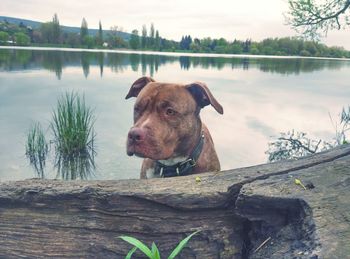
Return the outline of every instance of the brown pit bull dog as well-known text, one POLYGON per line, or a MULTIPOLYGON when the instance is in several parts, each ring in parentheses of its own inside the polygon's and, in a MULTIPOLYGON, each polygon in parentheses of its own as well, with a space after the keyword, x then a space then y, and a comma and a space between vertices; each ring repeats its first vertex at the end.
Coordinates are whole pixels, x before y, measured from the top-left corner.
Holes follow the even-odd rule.
POLYGON ((168 177, 220 170, 220 165, 211 136, 206 126, 202 123, 199 115, 201 108, 211 104, 219 114, 223 114, 223 108, 213 96, 207 87, 204 83, 198 82, 186 85, 156 82, 151 77, 141 77, 133 83, 126 98, 137 97, 134 109, 134 125, 130 130, 128 134, 127 147, 127 154, 130 156, 134 155, 145 158, 142 165, 141 172, 141 178, 168 177))

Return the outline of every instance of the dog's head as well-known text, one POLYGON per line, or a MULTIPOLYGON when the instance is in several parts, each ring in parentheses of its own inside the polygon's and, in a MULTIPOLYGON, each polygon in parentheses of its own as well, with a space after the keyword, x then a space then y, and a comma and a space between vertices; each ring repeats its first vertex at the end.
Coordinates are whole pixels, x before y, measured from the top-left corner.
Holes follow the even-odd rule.
POLYGON ((213 106, 218 113, 223 114, 223 108, 213 96, 206 85, 200 82, 184 85, 168 83, 159 83, 149 77, 141 77, 133 83, 126 98, 137 97, 134 107, 134 125, 130 130, 128 134, 127 147, 127 154, 150 158, 154 160, 164 160, 180 156, 186 156, 195 143, 191 140, 200 135, 202 126, 199 115, 200 109, 210 104, 213 106))

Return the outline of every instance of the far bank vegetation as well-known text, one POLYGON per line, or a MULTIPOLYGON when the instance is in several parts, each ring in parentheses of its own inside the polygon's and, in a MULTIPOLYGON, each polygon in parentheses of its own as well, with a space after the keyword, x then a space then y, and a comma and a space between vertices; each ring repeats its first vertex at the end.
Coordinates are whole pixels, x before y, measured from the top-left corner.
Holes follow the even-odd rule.
POLYGON ((155 27, 153 23, 148 27, 144 24, 140 30, 135 29, 130 33, 124 32, 123 27, 115 25, 106 30, 103 29, 101 20, 98 25, 98 29, 89 29, 87 19, 83 18, 80 27, 68 27, 60 25, 57 14, 55 14, 51 21, 43 23, 35 22, 36 26, 31 26, 16 18, 17 23, 4 20, 0 22, 0 45, 39 46, 66 47, 78 48, 125 49, 180 52, 234 54, 305 56, 345 58, 350 58, 350 52, 341 47, 329 47, 316 41, 308 41, 298 37, 270 38, 257 42, 250 39, 242 40, 237 39, 230 41, 223 38, 212 38, 208 37, 200 39, 189 35, 184 35, 179 41, 169 40, 162 37, 160 32, 155 27))

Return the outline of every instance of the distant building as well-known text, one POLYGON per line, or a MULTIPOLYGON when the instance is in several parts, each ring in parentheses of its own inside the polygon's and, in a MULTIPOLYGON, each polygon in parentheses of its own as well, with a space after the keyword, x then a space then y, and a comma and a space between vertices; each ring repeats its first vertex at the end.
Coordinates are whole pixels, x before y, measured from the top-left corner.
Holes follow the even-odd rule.
POLYGON ((104 42, 103 45, 103 47, 108 47, 108 43, 106 42, 104 42))

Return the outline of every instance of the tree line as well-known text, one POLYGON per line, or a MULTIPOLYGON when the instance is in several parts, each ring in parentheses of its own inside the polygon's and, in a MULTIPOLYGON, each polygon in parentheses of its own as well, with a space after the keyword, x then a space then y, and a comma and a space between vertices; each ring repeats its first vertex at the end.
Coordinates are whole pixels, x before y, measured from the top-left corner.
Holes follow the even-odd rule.
POLYGON ((74 32, 63 29, 59 22, 57 14, 55 14, 50 22, 42 23, 39 28, 32 28, 22 23, 18 25, 6 22, 0 22, 0 45, 13 44, 20 45, 76 47, 87 48, 128 48, 136 50, 171 51, 203 53, 238 54, 265 55, 276 55, 309 56, 346 58, 350 58, 350 52, 341 47, 330 47, 315 41, 307 41, 297 37, 271 38, 256 42, 249 39, 245 40, 237 40, 229 41, 223 38, 214 39, 207 37, 202 39, 194 38, 190 35, 183 36, 179 42, 168 40, 160 36, 159 32, 152 23, 148 29, 146 25, 142 26, 141 32, 135 29, 126 37, 122 35, 123 29, 117 26, 113 26, 108 30, 103 30, 101 20, 99 23, 99 28, 93 33, 89 32, 88 24, 87 20, 83 17, 79 32, 74 32))
POLYGON ((301 73, 309 73, 325 69, 332 70, 338 70, 347 65, 343 62, 329 62, 329 60, 320 60, 316 62, 312 59, 291 59, 287 62, 283 59, 252 59, 245 57, 231 58, 202 56, 198 57, 192 56, 182 56, 178 57, 174 56, 154 55, 127 55, 120 53, 86 52, 54 52, 50 51, 20 50, 0 49, 0 68, 5 71, 11 71, 36 68, 43 68, 55 73, 58 79, 61 79, 64 69, 70 66, 81 67, 85 78, 89 75, 91 66, 98 66, 102 77, 106 67, 110 68, 114 73, 122 72, 129 67, 135 72, 140 71, 143 75, 147 74, 152 76, 163 66, 167 64, 179 65, 182 69, 186 70, 198 68, 204 68, 221 69, 225 67, 234 70, 242 70, 257 69, 265 73, 275 73, 285 75, 297 75, 301 73))
POLYGON ((65 29, 63 29, 59 22, 57 14, 54 15, 51 21, 43 23, 37 28, 33 28, 22 23, 22 21, 19 25, 8 23, 7 21, 0 23, 0 43, 4 44, 6 41, 8 44, 23 45, 38 45, 70 47, 74 47, 97 48, 109 45, 112 48, 124 48, 128 47, 128 43, 120 36, 120 32, 118 30, 118 26, 112 26, 107 32, 102 29, 101 20, 99 23, 99 28, 97 32, 93 34, 89 32, 87 20, 83 17, 79 33, 65 29))
POLYGON ((265 55, 294 56, 310 56, 323 57, 350 58, 350 52, 341 47, 328 47, 324 44, 314 41, 307 41, 297 37, 269 38, 265 39, 259 42, 255 42, 249 39, 243 41, 235 39, 236 40, 230 42, 223 38, 213 39, 209 37, 201 39, 196 38, 192 39, 190 35, 183 36, 179 44, 181 50, 192 52, 205 53, 237 54, 265 55))
POLYGON ((81 24, 79 32, 73 32, 66 29, 63 29, 59 22, 57 14, 54 14, 52 20, 41 24, 39 28, 34 28, 27 26, 22 22, 18 25, 6 21, 4 22, 0 22, 0 45, 11 44, 25 46, 31 45, 72 47, 95 48, 125 48, 162 51, 163 50, 172 50, 177 49, 176 42, 160 37, 159 31, 155 29, 154 25, 152 23, 148 32, 146 25, 143 25, 140 36, 138 30, 133 30, 131 34, 124 33, 123 37, 123 27, 115 25, 108 30, 103 30, 101 20, 99 23, 99 27, 96 33, 89 31, 87 19, 83 18, 81 24))

